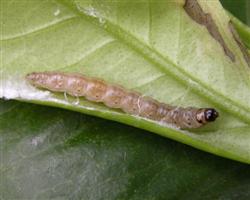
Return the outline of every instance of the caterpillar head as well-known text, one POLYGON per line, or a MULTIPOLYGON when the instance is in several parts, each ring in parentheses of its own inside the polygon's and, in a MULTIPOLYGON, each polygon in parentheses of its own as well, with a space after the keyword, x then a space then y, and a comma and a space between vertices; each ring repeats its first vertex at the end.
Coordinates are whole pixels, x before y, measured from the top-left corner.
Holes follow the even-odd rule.
POLYGON ((209 122, 215 121, 216 119, 219 115, 219 114, 215 109, 211 108, 202 108, 204 109, 199 109, 196 115, 196 118, 199 123, 205 124, 209 122))

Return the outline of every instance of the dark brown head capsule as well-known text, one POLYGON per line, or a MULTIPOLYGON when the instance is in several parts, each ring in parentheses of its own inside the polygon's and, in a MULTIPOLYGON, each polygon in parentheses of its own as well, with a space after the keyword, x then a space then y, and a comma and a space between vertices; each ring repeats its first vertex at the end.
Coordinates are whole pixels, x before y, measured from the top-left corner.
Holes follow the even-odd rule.
POLYGON ((204 109, 199 109, 197 113, 196 114, 196 118, 199 123, 205 124, 209 122, 215 121, 216 119, 219 115, 219 114, 215 109, 211 108, 202 108, 204 109))
POLYGON ((219 115, 219 114, 215 109, 211 108, 207 108, 204 113, 206 121, 209 122, 215 121, 215 120, 219 115))

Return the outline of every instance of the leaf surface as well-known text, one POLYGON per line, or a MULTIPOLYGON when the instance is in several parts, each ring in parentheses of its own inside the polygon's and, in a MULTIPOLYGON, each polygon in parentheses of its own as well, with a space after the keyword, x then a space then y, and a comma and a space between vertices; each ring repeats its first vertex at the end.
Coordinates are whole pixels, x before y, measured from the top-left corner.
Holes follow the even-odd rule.
POLYGON ((230 0, 220 0, 220 1, 225 9, 226 8, 229 11, 234 15, 238 17, 237 18, 243 22, 248 25, 250 25, 250 15, 249 11, 250 7, 250 2, 247 0, 236 0, 238 1, 230 0))
POLYGON ((243 55, 228 26, 229 18, 219 3, 215 1, 208 3, 204 1, 197 1, 205 13, 210 13, 220 33, 227 48, 232 54, 225 54, 225 47, 214 38, 205 26, 192 19, 183 8, 184 1, 149 2, 117 1, 35 1, 1 1, 1 63, 1 85, 0 96, 2 97, 64 108, 120 122, 150 131, 173 139, 215 154, 244 162, 250 163, 250 69, 243 55), (215 122, 201 129, 184 131, 171 128, 133 116, 128 115, 113 109, 81 99, 79 105, 73 104, 76 100, 69 97, 67 101, 63 95, 37 89, 27 84, 24 79, 25 74, 34 71, 54 71, 77 72, 106 80, 140 92, 144 95, 151 96, 160 101, 179 106, 215 107, 220 113, 220 118, 215 122))
POLYGON ((120 199, 128 199, 132 200, 141 199, 148 200, 195 199, 249 199, 250 195, 250 170, 249 165, 222 158, 199 151, 182 144, 158 136, 149 132, 110 121, 60 109, 11 101, 0 101, 0 153, 1 157, 0 168, 0 199, 81 199, 96 200, 107 199, 111 200, 120 199))

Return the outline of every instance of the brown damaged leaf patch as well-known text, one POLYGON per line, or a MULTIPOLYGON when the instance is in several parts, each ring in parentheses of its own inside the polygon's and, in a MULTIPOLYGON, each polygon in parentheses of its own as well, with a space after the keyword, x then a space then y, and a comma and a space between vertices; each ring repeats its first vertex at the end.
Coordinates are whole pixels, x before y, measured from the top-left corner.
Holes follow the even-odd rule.
POLYGON ((231 60, 233 62, 235 61, 235 57, 231 50, 228 48, 219 31, 213 19, 209 13, 205 13, 202 9, 197 0, 186 0, 184 7, 185 10, 188 15, 195 21, 200 24, 205 26, 210 34, 215 40, 219 42, 223 49, 225 53, 231 60))
POLYGON ((229 27, 229 29, 232 34, 234 39, 238 45, 241 50, 242 53, 245 60, 249 67, 250 67, 250 57, 246 47, 245 46, 241 40, 237 32, 234 27, 232 22, 230 21, 228 25, 229 27))

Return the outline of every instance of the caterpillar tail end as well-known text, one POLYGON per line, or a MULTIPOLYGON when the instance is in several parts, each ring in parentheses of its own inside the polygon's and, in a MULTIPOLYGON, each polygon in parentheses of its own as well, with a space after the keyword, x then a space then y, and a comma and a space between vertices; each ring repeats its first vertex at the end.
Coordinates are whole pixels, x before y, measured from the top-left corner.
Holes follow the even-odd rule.
POLYGON ((31 73, 26 74, 25 78, 27 82, 28 82, 32 85, 36 87, 41 87, 43 88, 44 77, 41 73, 33 72, 31 73))
POLYGON ((36 74, 37 73, 28 73, 27 75, 26 73, 25 79, 30 82, 31 82, 35 81, 37 77, 36 74))

